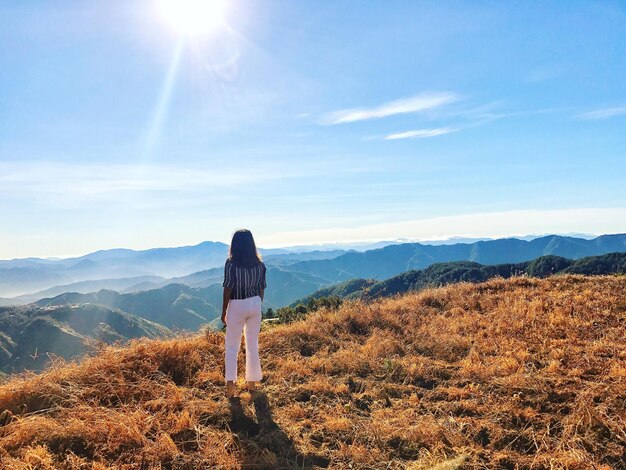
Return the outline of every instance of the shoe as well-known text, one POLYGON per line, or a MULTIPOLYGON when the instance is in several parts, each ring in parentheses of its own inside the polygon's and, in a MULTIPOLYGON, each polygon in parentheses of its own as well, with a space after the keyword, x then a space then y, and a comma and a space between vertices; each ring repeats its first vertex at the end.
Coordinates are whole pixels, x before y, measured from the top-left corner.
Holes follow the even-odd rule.
POLYGON ((231 398, 235 397, 236 391, 236 386, 234 382, 227 382, 226 387, 226 396, 227 398, 231 398))

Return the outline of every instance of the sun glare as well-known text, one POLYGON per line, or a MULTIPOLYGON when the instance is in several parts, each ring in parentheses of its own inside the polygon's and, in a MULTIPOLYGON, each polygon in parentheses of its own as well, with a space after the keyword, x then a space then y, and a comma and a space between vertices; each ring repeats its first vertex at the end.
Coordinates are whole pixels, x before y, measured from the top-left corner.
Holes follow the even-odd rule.
POLYGON ((224 11, 226 6, 226 0, 159 0, 159 6, 160 12, 164 20, 180 33, 187 34, 206 34, 215 30, 223 20, 224 11))

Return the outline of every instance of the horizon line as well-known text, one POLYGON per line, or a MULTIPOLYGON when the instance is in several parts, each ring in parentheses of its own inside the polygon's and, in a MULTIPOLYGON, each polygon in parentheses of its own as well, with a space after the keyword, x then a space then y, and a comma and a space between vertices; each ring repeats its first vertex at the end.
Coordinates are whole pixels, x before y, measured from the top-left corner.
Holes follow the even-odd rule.
MULTIPOLYGON (((600 233, 547 232, 538 234, 526 233, 514 233, 503 236, 474 236, 470 234, 458 234, 440 237, 411 238, 399 237, 391 239, 346 239, 329 242, 304 242, 291 245, 275 244, 256 245, 259 250, 291 249, 321 246, 332 246, 351 245, 383 243, 395 244, 412 243, 442 242, 467 239, 477 239, 474 243, 481 241, 530 238, 535 239, 550 236, 559 236, 585 239, 585 235, 593 239, 603 236, 625 235, 626 232, 608 233, 600 233)), ((0 262, 31 260, 59 261, 82 257, 105 251, 124 250, 138 252, 160 249, 170 249, 196 247, 204 243, 221 243, 229 247, 229 242, 218 240, 203 240, 197 243, 172 245, 168 246, 154 246, 143 248, 132 248, 120 247, 102 248, 82 254, 65 254, 46 256, 34 256, 0 259, 0 262)), ((457 243, 464 243, 462 240, 457 243)))

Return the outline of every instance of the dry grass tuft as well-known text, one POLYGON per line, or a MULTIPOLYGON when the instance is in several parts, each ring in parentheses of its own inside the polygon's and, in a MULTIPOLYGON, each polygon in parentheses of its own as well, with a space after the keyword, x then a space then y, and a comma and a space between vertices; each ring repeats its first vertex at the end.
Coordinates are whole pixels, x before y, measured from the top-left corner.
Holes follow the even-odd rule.
POLYGON ((483 468, 599 468, 626 468, 626 282, 626 278, 565 276, 539 280, 524 278, 455 285, 366 304, 359 302, 345 304, 336 312, 320 311, 300 322, 263 331, 261 339, 262 360, 266 376, 263 392, 253 397, 244 392, 239 400, 226 401, 223 392, 223 338, 220 333, 158 341, 136 341, 124 348, 108 348, 81 363, 57 364, 41 375, 23 374, 0 387, 0 449, 0 464, 3 468, 36 469, 310 467, 478 469, 483 468))

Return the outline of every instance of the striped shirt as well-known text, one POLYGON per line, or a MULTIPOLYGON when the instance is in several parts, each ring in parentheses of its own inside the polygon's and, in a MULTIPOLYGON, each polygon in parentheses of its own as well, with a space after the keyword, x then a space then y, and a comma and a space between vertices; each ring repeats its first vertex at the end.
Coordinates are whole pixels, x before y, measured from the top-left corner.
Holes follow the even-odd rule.
POLYGON ((231 294, 230 299, 243 299, 256 296, 260 296, 260 290, 266 288, 266 268, 265 263, 261 262, 251 267, 238 266, 229 259, 225 262, 223 287, 229 287, 233 289, 231 294))

